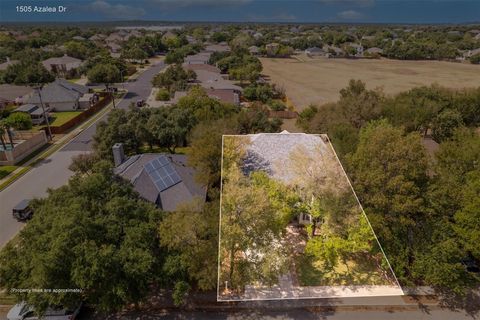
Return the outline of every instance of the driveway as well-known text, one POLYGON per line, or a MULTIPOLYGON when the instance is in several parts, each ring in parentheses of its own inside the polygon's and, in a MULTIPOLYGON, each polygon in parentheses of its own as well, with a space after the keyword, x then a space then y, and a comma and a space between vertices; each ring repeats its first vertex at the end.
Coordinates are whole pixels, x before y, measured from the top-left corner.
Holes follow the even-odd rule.
MULTIPOLYGON (((24 199, 28 199, 45 196, 48 188, 57 188, 67 183, 69 178, 74 173, 67 169, 71 162, 71 158, 76 155, 92 151, 92 139, 95 132, 98 121, 105 120, 107 116, 106 114, 89 127, 85 129, 62 148, 36 165, 28 172, 2 191, 0 193, 0 248, 4 246, 7 242, 15 236, 22 227, 23 223, 17 222, 12 216, 12 208, 19 202, 24 199)), ((160 62, 140 75, 135 82, 122 84, 129 92, 125 98, 118 105, 119 108, 128 108, 131 102, 135 102, 139 99, 147 99, 152 88, 151 80, 164 66, 163 62, 160 62)))

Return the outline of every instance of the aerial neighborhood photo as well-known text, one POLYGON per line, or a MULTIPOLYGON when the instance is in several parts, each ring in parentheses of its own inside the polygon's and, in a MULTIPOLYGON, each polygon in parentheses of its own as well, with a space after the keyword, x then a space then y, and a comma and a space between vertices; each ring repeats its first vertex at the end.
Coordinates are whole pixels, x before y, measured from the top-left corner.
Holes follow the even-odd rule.
POLYGON ((0 320, 151 320, 155 319, 234 320, 261 319, 446 320, 480 319, 480 0, 82 0, 4 0, 0 2, 0 320))

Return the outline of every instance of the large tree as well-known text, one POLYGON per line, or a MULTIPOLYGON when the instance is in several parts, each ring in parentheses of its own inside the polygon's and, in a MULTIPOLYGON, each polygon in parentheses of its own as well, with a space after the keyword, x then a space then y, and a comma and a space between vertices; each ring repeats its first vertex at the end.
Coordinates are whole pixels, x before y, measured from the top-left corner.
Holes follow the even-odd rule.
POLYGON ((425 202, 423 194, 426 190, 427 174, 427 156, 419 137, 416 133, 406 134, 401 129, 393 127, 387 121, 378 121, 369 124, 361 130, 357 151, 349 158, 349 171, 355 188, 375 231, 379 234, 380 241, 385 245, 387 255, 391 258, 393 266, 398 276, 404 279, 410 272, 409 268, 413 262, 414 247, 419 238, 418 228, 420 227, 425 216, 425 202))
POLYGON ((83 300, 101 310, 117 310, 131 303, 138 303, 148 294, 150 284, 159 276, 158 239, 156 229, 161 213, 152 205, 140 199, 129 184, 111 172, 108 163, 98 162, 92 170, 91 174, 74 176, 67 185, 55 190, 49 190, 47 197, 32 201, 34 213, 32 220, 21 230, 17 238, 3 249, 0 254, 0 287, 9 290, 14 288, 79 289, 79 292, 65 292, 17 293, 16 298, 34 306, 37 311, 41 313, 49 306, 62 305, 71 307, 83 300))

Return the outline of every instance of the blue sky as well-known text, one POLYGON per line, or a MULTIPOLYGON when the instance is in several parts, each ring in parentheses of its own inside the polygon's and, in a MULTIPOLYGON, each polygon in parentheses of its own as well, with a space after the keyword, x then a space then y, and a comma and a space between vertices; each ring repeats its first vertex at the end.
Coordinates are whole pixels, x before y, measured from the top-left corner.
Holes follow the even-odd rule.
POLYGON ((453 23, 480 22, 480 0, 273 0, 129 0, 0 0, 0 21, 100 21, 133 20, 190 21, 200 21, 213 22, 217 21, 234 22, 315 22, 356 23, 453 23), (57 7, 61 5, 66 7, 67 11, 63 13, 26 13, 18 12, 17 6, 50 6, 57 7))

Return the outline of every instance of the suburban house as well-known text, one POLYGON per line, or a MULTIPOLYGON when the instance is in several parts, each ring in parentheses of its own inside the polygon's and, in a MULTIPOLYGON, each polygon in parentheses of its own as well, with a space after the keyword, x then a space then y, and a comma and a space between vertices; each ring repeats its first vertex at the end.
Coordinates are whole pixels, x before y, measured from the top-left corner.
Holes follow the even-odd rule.
POLYGON ((8 56, 6 59, 7 61, 3 63, 0 64, 0 69, 1 71, 5 70, 11 65, 13 65, 19 62, 18 60, 10 60, 10 59, 8 56))
POLYGON ((250 54, 255 55, 259 55, 260 53, 260 48, 257 46, 250 46, 248 49, 250 54))
POLYGON ((323 56, 325 55, 325 51, 323 49, 316 47, 310 47, 312 48, 308 48, 305 50, 305 54, 310 57, 317 56, 323 56))
POLYGON ((383 54, 383 49, 377 47, 373 47, 365 50, 364 53, 370 56, 379 56, 383 54))
POLYGON ((187 165, 187 156, 176 154, 167 154, 151 153, 135 155, 127 158, 124 154, 122 143, 118 143, 113 146, 113 151, 115 167, 114 172, 125 179, 129 180, 142 198, 154 204, 160 209, 166 211, 175 211, 179 205, 188 203, 195 199, 206 200, 206 196, 207 188, 197 183, 195 179, 196 170, 187 165))
POLYGON ((221 70, 214 66, 209 64, 190 64, 184 63, 182 66, 183 68, 187 70, 191 70, 195 72, 200 71, 202 70, 219 74, 221 73, 221 70))
POLYGON ((184 62, 185 60, 185 64, 208 64, 211 54, 211 52, 201 52, 194 55, 190 55, 186 57, 185 56, 184 62))
POLYGON ((280 46, 280 44, 276 43, 270 43, 265 46, 266 54, 270 56, 273 55, 275 55, 277 53, 280 46))
MULTIPOLYGON (((315 163, 315 168, 309 168, 310 172, 317 170, 323 171, 337 161, 329 145, 330 143, 327 135, 317 134, 291 133, 285 130, 280 133, 263 133, 246 135, 249 137, 249 144, 242 165, 242 172, 247 176, 251 173, 257 171, 263 171, 271 177, 288 185, 300 181, 304 178, 305 172, 300 171, 293 163, 292 156, 301 154, 306 159, 319 159, 315 163)), ((297 222, 302 225, 307 225, 312 223, 312 217, 306 213, 300 213, 296 218, 297 222)), ((336 176, 340 177, 342 174, 340 165, 335 166, 336 176)))
POLYGON ((229 89, 233 90, 239 94, 244 90, 239 86, 235 85, 231 80, 226 79, 220 74, 213 72, 202 70, 197 70, 196 73, 197 75, 196 82, 206 89, 221 89, 225 90, 229 89))
MULTIPOLYGON (((45 120, 44 113, 41 107, 35 104, 24 104, 14 110, 16 112, 23 112, 29 114, 31 118, 34 125, 39 125, 46 121, 45 120)), ((45 112, 49 112, 48 108, 45 108, 45 112)))
POLYGON ((29 104, 35 104, 37 105, 43 102, 44 106, 52 111, 70 111, 79 109, 81 107, 79 101, 81 97, 89 92, 89 89, 85 86, 69 82, 63 79, 58 79, 47 85, 41 89, 41 101, 37 91, 33 92, 26 101, 29 104))
POLYGON ((30 87, 26 86, 19 86, 8 84, 2 84, 0 87, 0 110, 8 105, 13 104, 17 105, 24 102, 24 98, 28 96, 34 90, 30 87))
POLYGON ((42 63, 45 68, 50 71, 56 74, 60 75, 65 76, 73 70, 79 68, 82 64, 82 60, 65 55, 57 58, 51 58, 43 61, 42 63))
POLYGON ((206 46, 204 52, 211 52, 209 53, 218 52, 230 52, 231 50, 230 46, 228 44, 224 43, 221 43, 217 44, 211 44, 206 46))

